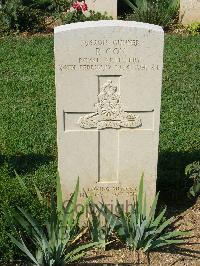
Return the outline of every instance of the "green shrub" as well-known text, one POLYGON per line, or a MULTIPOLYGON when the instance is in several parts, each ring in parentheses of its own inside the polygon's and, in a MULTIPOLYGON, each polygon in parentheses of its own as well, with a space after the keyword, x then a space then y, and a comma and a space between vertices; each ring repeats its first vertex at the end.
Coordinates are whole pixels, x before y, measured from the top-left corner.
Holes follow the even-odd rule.
POLYGON ((193 35, 199 35, 200 33, 200 22, 195 22, 191 24, 186 27, 189 33, 193 35))
POLYGON ((113 226, 114 230, 121 241, 128 247, 135 250, 143 250, 145 253, 163 246, 174 244, 179 244, 185 242, 181 237, 188 235, 186 232, 178 231, 173 231, 169 230, 169 226, 173 223, 173 218, 167 220, 165 217, 166 208, 161 211, 160 214, 156 215, 156 210, 158 198, 158 193, 154 200, 151 208, 149 214, 147 214, 147 210, 146 195, 143 190, 143 178, 142 176, 139 187, 139 191, 134 202, 131 206, 131 212, 126 214, 117 200, 117 213, 115 214, 109 210, 107 206, 103 203, 101 203, 101 208, 98 208, 107 221, 112 221, 113 226))
POLYGON ((192 180, 193 184, 190 188, 188 192, 188 196, 191 197, 198 197, 196 196, 200 195, 200 162, 194 162, 186 166, 185 171, 186 176, 192 180))
MULTIPOLYGON (((55 201, 54 196, 51 197, 50 206, 50 214, 44 230, 27 212, 20 208, 16 211, 8 214, 16 225, 17 231, 24 229, 26 233, 26 237, 20 236, 20 240, 18 240, 10 234, 9 235, 12 241, 26 256, 34 265, 40 266, 44 265, 53 266, 63 266, 67 263, 73 262, 84 256, 86 250, 97 245, 94 243, 82 244, 78 243, 84 232, 80 231, 79 224, 80 218, 84 211, 84 207, 77 213, 75 213, 76 209, 77 199, 79 191, 79 180, 77 183, 74 192, 68 202, 66 207, 63 206, 60 179, 57 177, 57 204, 55 201)), ((41 200, 41 195, 38 190, 39 199, 41 200)))
POLYGON ((10 32, 15 31, 13 32, 20 31, 40 31, 44 29, 45 27, 45 19, 47 15, 48 8, 50 8, 51 4, 51 0, 39 0, 35 1, 31 0, 32 1, 24 0, 11 0, 5 2, 0 10, 0 27, 1 25, 0 32, 1 34, 10 32))
POLYGON ((22 32, 26 31, 35 32, 43 31, 46 26, 46 17, 56 18, 60 18, 65 23, 70 23, 88 21, 95 21, 99 20, 112 19, 111 17, 107 16, 107 14, 102 14, 98 12, 89 11, 89 15, 85 15, 85 13, 80 10, 70 10, 74 1, 75 0, 36 0, 38 1, 30 0, 11 0, 5 2, 0 10, 0 35, 7 33, 14 32, 22 32))
POLYGON ((125 20, 131 20, 155 24, 165 27, 169 26, 173 21, 177 14, 179 5, 179 0, 123 0, 132 10, 133 13, 127 16, 125 20))

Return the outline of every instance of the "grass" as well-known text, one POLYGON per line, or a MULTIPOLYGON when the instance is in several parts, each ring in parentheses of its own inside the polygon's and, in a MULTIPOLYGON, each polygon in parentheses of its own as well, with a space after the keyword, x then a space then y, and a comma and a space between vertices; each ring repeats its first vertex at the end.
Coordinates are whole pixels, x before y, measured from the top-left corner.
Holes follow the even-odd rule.
MULTIPOLYGON (((7 238, 6 231, 10 232, 9 223, 3 213, 3 208, 19 206, 24 207, 43 222, 46 215, 46 211, 41 209, 34 194, 33 182, 45 193, 51 193, 54 189, 55 178, 57 171, 56 128, 55 97, 54 74, 53 43, 53 37, 7 38, 0 39, 0 137, 0 246, 0 258, 4 260, 12 259, 16 251, 7 238), (19 174, 30 188, 30 191, 23 191, 19 186, 14 170, 19 174)), ((199 55, 197 45, 200 40, 200 36, 180 36, 166 35, 165 47, 162 102, 158 176, 157 188, 161 191, 161 195, 165 202, 174 201, 183 197, 187 184, 184 178, 184 169, 187 164, 199 159, 200 135, 199 127, 200 121, 199 111, 200 106, 199 79, 199 55)))
POLYGON ((179 36, 167 35, 165 39, 164 69, 163 78, 162 107, 161 115, 160 138, 158 173, 158 190, 160 190, 163 198, 168 199, 172 201, 181 199, 185 192, 184 186, 188 185, 184 178, 184 168, 189 163, 200 159, 200 153, 199 149, 200 145, 200 132, 199 128, 200 122, 200 118, 199 114, 200 110, 200 94, 199 90, 200 84, 199 73, 199 65, 200 55, 197 46, 200 39, 200 36, 193 37, 191 36, 179 36))
POLYGON ((57 172, 56 131, 55 100, 54 73, 53 46, 53 42, 52 38, 47 37, 26 39, 18 38, 5 38, 0 41, 0 56, 1 60, 0 64, 0 97, 1 101, 0 110, 0 207, 0 258, 8 260, 12 258, 13 252, 5 232, 10 230, 9 223, 4 216, 2 207, 13 206, 17 206, 24 207, 35 216, 39 217, 43 222, 46 215, 45 211, 39 205, 34 194, 33 181, 40 189, 46 193, 50 193, 54 188, 55 177, 57 172), (30 191, 22 191, 15 176, 14 169, 19 174, 30 188, 30 191))

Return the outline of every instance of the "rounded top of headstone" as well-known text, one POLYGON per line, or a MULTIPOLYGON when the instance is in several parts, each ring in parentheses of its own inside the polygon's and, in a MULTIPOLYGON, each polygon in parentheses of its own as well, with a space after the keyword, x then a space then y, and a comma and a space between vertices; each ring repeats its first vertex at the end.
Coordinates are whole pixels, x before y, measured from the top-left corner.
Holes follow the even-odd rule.
POLYGON ((139 22, 132 21, 112 20, 102 20, 98 21, 90 21, 74 23, 58 26, 54 28, 54 33, 57 33, 71 30, 88 28, 105 27, 123 27, 134 28, 138 28, 163 32, 163 31, 162 27, 157 25, 139 22))

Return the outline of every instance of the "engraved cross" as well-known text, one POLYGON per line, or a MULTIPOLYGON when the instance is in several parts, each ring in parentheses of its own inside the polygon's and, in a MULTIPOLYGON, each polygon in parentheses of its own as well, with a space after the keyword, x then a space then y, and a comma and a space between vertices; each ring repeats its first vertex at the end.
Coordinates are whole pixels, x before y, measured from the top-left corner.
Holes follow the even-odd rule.
MULTIPOLYGON (((90 112, 80 113, 82 112, 71 113, 71 117, 73 121, 79 129, 75 131, 93 131, 97 132, 98 136, 97 140, 98 150, 98 173, 97 182, 102 183, 119 183, 119 175, 118 171, 119 167, 119 156, 120 134, 120 128, 136 128, 142 126, 142 120, 138 114, 133 114, 133 111, 125 112, 122 103, 121 104, 120 88, 119 84, 120 76, 99 76, 98 79, 99 86, 98 91, 98 102, 95 103, 96 112, 90 112)), ((67 113, 69 121, 70 114, 67 113)), ((65 123, 66 125, 66 121, 64 118, 65 123)))

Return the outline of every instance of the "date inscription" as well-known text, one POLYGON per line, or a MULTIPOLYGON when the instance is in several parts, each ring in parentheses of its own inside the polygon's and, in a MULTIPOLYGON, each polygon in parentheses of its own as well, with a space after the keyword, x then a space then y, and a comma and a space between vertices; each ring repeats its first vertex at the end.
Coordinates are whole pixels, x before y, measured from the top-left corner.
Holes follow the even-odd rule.
POLYGON ((106 193, 110 193, 114 196, 124 195, 133 196, 135 195, 136 191, 136 189, 132 187, 125 187, 115 186, 111 187, 109 186, 105 187, 97 186, 93 186, 95 187, 91 187, 84 191, 79 194, 80 197, 86 197, 86 193, 87 194, 94 196, 101 196, 106 193))

